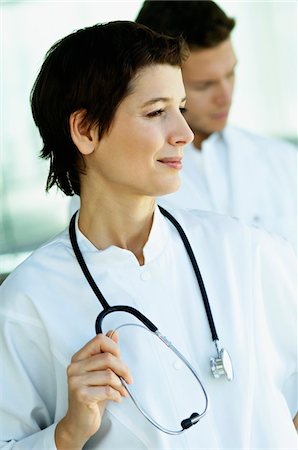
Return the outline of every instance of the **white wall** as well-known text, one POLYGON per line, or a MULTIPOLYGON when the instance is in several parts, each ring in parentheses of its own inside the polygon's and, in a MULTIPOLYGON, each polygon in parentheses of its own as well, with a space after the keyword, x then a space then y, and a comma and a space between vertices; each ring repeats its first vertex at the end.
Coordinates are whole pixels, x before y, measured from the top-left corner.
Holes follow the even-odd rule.
POLYGON ((258 132, 293 138, 297 138, 297 2, 284 0, 280 1, 229 1, 225 0, 218 2, 228 15, 235 18, 237 22, 232 35, 239 62, 237 70, 237 81, 231 118, 232 122, 258 132))

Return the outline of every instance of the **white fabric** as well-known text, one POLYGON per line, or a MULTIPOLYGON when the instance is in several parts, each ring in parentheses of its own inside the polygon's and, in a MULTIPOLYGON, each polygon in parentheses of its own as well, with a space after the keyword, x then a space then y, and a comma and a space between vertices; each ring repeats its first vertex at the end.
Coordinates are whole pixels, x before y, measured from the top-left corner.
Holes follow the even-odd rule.
MULTIPOLYGON (((200 423, 186 431, 182 436, 170 436, 158 431, 142 417, 130 400, 126 399, 120 404, 108 403, 101 429, 85 444, 84 449, 114 450, 119 449, 211 449, 295 449, 297 445, 296 433, 292 421, 296 408, 296 314, 295 257, 289 245, 253 228, 247 227, 234 220, 210 213, 176 211, 175 216, 186 231, 198 261, 210 300, 213 316, 222 345, 228 349, 234 363, 235 379, 231 382, 213 379, 209 366, 209 357, 214 355, 214 348, 197 283, 182 243, 175 229, 157 210, 148 242, 144 248, 145 266, 140 266, 131 252, 113 246, 100 252, 77 230, 78 241, 88 267, 110 304, 127 304, 135 307, 148 316, 191 362, 200 375, 210 398, 210 410, 200 423)), ((1 287, 0 318, 1 346, 1 449, 28 450, 55 450, 54 437, 55 424, 67 411, 67 389, 66 368, 73 354, 94 336, 94 321, 101 309, 97 299, 86 281, 74 256, 66 231, 36 251, 8 277, 1 287)), ((174 373, 168 373, 170 396, 159 415, 176 419, 178 408, 175 393, 182 386, 175 386, 174 373)), ((185 385, 185 400, 190 399, 196 394, 185 385)), ((145 386, 151 384, 150 373, 143 374, 145 386)), ((152 353, 148 351, 148 358, 153 358, 152 353)), ((152 401, 159 395, 155 392, 152 401)))

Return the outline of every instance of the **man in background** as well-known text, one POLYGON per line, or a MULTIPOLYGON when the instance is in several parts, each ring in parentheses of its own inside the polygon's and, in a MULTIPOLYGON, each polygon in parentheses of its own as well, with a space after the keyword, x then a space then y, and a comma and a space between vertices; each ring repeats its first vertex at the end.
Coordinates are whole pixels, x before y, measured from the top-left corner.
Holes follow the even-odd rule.
POLYGON ((189 45, 190 55, 182 69, 187 98, 185 117, 193 131, 195 136, 193 143, 188 145, 185 150, 181 175, 181 187, 176 193, 163 197, 159 202, 162 206, 170 207, 203 209, 231 215, 285 237, 296 247, 297 193, 297 149, 291 144, 251 133, 227 124, 233 93, 237 60, 231 40, 231 33, 235 25, 235 20, 228 17, 214 1, 146 1, 143 4, 136 21, 164 34, 173 35, 182 35, 189 45))

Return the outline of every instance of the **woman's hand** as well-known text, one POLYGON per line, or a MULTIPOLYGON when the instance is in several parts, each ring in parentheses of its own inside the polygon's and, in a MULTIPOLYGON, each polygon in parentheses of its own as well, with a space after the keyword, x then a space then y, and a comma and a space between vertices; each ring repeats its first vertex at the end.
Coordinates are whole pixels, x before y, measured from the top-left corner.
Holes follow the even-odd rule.
POLYGON ((84 445, 93 434, 99 429, 107 400, 118 402, 128 395, 119 378, 120 375, 129 385, 132 381, 132 378, 128 368, 120 359, 120 352, 117 344, 118 340, 116 332, 111 339, 108 332, 107 336, 100 334, 90 341, 72 357, 71 363, 67 369, 69 405, 67 414, 57 425, 55 434, 56 446, 58 450, 81 450, 84 445))

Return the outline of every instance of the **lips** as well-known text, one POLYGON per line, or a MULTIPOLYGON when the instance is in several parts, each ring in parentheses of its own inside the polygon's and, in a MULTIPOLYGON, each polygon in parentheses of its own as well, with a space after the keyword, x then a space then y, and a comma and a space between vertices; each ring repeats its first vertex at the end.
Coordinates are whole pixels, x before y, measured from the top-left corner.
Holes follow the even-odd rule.
POLYGON ((222 120, 227 118, 228 116, 228 111, 221 111, 223 112, 219 112, 212 115, 213 119, 218 120, 222 120))
POLYGON ((182 167, 182 157, 166 157, 158 160, 159 163, 163 164, 168 167, 171 168, 178 170, 180 170, 182 167))

